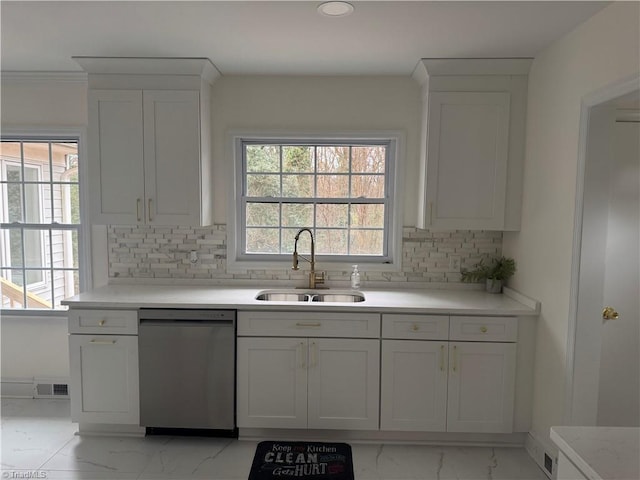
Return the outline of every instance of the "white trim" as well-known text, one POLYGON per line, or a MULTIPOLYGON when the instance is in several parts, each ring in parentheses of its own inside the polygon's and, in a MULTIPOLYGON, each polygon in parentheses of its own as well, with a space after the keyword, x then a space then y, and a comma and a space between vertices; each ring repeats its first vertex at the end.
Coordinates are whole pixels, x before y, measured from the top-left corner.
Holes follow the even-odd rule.
POLYGON ((414 70, 412 76, 417 83, 424 86, 430 76, 459 75, 528 75, 533 59, 534 58, 424 58, 419 61, 414 70))
POLYGON ((616 109, 616 122, 640 122, 640 110, 634 109, 616 109))
MULTIPOLYGON (((238 242, 237 208, 241 203, 241 194, 239 180, 243 175, 241 162, 238 162, 238 149, 242 139, 279 141, 294 140, 319 141, 329 139, 334 140, 359 141, 391 139, 395 148, 393 162, 393 182, 386 183, 391 199, 392 218, 387 227, 388 255, 392 263, 362 263, 366 271, 400 271, 402 267, 402 250, 403 202, 397 192, 401 190, 400 184, 403 180, 406 136, 403 131, 355 131, 327 132, 234 130, 227 133, 227 153, 231 167, 231 186, 228 190, 227 271, 241 273, 255 269, 289 269, 291 265, 288 260, 238 260, 238 253, 236 249, 238 242)), ((357 260, 353 258, 335 261, 335 257, 323 260, 323 270, 338 270, 350 271, 352 266, 357 260)))
POLYGON ((589 120, 591 108, 637 90, 640 88, 640 74, 636 74, 612 83, 582 97, 580 119, 578 153, 574 225, 572 248, 570 299, 567 333, 565 372, 565 396, 563 425, 573 425, 575 420, 573 419, 575 378, 575 358, 577 323, 578 302, 584 207, 584 188, 589 120))
POLYGON ((62 72, 24 71, 8 71, 0 73, 0 81, 4 84, 20 84, 31 83, 40 84, 63 83, 78 83, 87 84, 87 73, 83 72, 62 72))

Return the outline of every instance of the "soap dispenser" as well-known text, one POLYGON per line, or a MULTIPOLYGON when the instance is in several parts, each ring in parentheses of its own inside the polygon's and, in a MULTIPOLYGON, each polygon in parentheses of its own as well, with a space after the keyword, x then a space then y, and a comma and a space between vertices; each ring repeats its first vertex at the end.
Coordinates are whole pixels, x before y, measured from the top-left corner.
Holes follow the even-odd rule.
POLYGON ((353 265, 353 270, 351 274, 351 288, 354 289, 359 289, 361 285, 360 274, 358 269, 358 265, 353 265))

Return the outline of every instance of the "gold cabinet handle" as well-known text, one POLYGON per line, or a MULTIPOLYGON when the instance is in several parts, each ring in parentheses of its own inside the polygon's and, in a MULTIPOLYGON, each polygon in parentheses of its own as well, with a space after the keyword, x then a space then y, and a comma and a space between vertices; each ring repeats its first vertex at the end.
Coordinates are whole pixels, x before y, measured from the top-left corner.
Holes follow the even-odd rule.
POLYGON ((619 318, 619 314, 614 308, 610 306, 607 306, 603 308, 602 315, 603 320, 616 320, 619 318))
POLYGON ((106 321, 107 320, 103 319, 98 322, 99 326, 104 326, 106 322, 106 321))
POLYGON ((417 324, 413 324, 412 329, 414 331, 418 331, 420 328, 417 324))
POLYGON ((310 367, 315 367, 317 364, 317 346, 316 342, 312 342, 311 344, 310 351, 310 367))
POLYGON ((481 328, 480 326, 480 332, 484 334, 485 333, 487 333, 488 329, 486 326, 482 326, 481 328))
POLYGON ((453 348, 452 363, 452 368, 453 372, 456 372, 457 370, 457 346, 454 346, 453 348))
POLYGON ((141 214, 140 215, 141 207, 141 198, 137 198, 136 205, 137 220, 138 222, 142 221, 141 214))
POLYGON ((322 324, 319 322, 297 322, 296 325, 298 327, 304 327, 302 328, 309 327, 321 327, 322 324))
POLYGON ((443 344, 441 344, 440 349, 440 370, 443 371, 444 371, 444 355, 445 345, 443 344))
POLYGON ((91 338, 90 343, 94 344, 111 345, 116 344, 116 340, 102 340, 92 339, 91 338))
POLYGON ((429 225, 432 225, 433 221, 433 202, 429 202, 429 225))
POLYGON ((150 222, 153 221, 152 214, 152 200, 150 197, 148 200, 148 219, 150 222))

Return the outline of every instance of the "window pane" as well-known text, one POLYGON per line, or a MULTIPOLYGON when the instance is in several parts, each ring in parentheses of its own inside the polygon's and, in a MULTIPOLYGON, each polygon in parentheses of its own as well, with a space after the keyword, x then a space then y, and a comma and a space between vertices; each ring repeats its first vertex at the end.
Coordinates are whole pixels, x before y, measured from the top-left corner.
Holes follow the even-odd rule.
POLYGON ((53 303, 50 276, 50 272, 45 270, 26 270, 26 274, 28 282, 27 291, 27 308, 48 309, 52 308, 53 303))
POLYGON ((351 198, 384 198, 385 194, 385 179, 383 175, 352 175, 352 191, 351 198))
POLYGON ((11 308, 22 307, 24 302, 22 284, 22 270, 17 270, 4 269, 0 271, 0 275, 3 279, 0 283, 0 306, 3 308, 11 308))
POLYGON ((376 173, 385 174, 386 146, 354 146, 352 149, 352 172, 357 173, 376 173))
POLYGON ((50 145, 48 142, 23 142, 23 149, 25 168, 25 181, 50 181, 50 157, 49 159, 50 145))
POLYGON ((276 145, 246 145, 245 154, 246 152, 246 172, 280 172, 280 147, 276 145))
MULTIPOLYGON (((48 231, 33 229, 24 229, 24 242, 25 264, 26 267, 45 267, 49 266, 49 253, 48 244, 49 240, 48 235, 48 231), (48 248, 44 248, 46 244, 48 248)), ((36 281, 43 281, 39 277, 36 281)))
POLYGON ((3 184, 3 196, 2 200, 7 199, 7 210, 5 213, 3 208, 0 211, 3 217, 3 221, 8 223, 15 222, 23 222, 22 193, 22 185, 18 184, 3 184))
POLYGON ((348 205, 344 204, 317 204, 316 222, 318 227, 347 227, 348 223, 348 205))
MULTIPOLYGON (((55 216, 54 221, 66 224, 80 224, 80 211, 79 188, 78 184, 53 184, 54 200, 54 212, 55 216)), ((45 200, 45 210, 47 210, 47 203, 45 200)))
POLYGON ((71 271, 54 271, 56 289, 54 302, 55 304, 55 308, 60 308, 62 299, 75 295, 79 292, 79 273, 76 269, 71 271))
MULTIPOLYGON (((28 223, 39 223, 43 221, 41 214, 41 191, 42 185, 38 184, 24 184, 25 196, 25 205, 23 213, 25 222, 28 223)), ((25 170, 25 176, 29 169, 25 170)))
POLYGON ((0 144, 0 155, 4 160, 8 160, 20 162, 21 158, 21 149, 20 142, 16 142, 2 141, 0 144))
POLYGON ((20 165, 7 164, 6 169, 6 180, 9 182, 21 182, 22 178, 22 170, 20 165))
POLYGON ((380 204, 353 204, 350 206, 351 218, 351 227, 371 227, 384 228, 384 205, 380 204))
POLYGON ((319 146, 317 149, 317 155, 318 173, 349 173, 349 146, 319 146))
POLYGON ((78 147, 77 143, 52 143, 51 146, 53 165, 54 175, 54 181, 61 181, 63 182, 70 181, 70 175, 77 175, 78 161, 78 147))
MULTIPOLYGON (((295 236, 299 230, 299 228, 292 229, 286 228, 282 230, 283 245, 281 253, 286 254, 290 254, 294 251, 295 241, 295 236)), ((307 232, 305 232, 300 235, 299 240, 297 244, 297 249, 298 253, 305 255, 310 255, 310 238, 307 232)))
POLYGON ((282 225, 285 227, 311 227, 313 224, 313 205, 309 204, 282 204, 282 225))
POLYGON ((314 147, 310 146, 283 146, 283 172, 292 173, 312 173, 314 170, 314 147))
POLYGON ((279 215, 279 205, 270 203, 247 203, 246 208, 246 220, 247 226, 279 226, 280 222, 279 215))
POLYGON ((247 196, 252 197, 280 197, 280 175, 256 175, 252 174, 247 176, 247 196))
POLYGON ((323 230, 317 230, 316 241, 316 254, 337 254, 344 255, 348 253, 347 244, 347 231, 345 230, 321 229, 323 230))
POLYGON ((283 175, 282 179, 283 181, 283 197, 313 197, 314 187, 313 183, 314 177, 310 175, 283 175))
POLYGON ((317 175, 317 198, 341 198, 348 197, 349 187, 349 177, 346 175, 317 175))
POLYGON ((247 242, 246 248, 248 253, 279 253, 280 250, 279 245, 279 228, 246 228, 247 242))
POLYGON ((366 254, 369 255, 383 255, 383 240, 384 236, 382 230, 352 230, 350 234, 351 249, 350 253, 354 255, 366 254))
POLYGON ((53 256, 52 265, 53 268, 73 268, 77 267, 78 251, 78 243, 77 231, 73 230, 52 230, 51 233, 53 256))
POLYGON ((9 243, 8 248, 8 254, 9 264, 4 266, 11 267, 23 267, 22 240, 22 230, 10 228, 5 234, 0 236, 2 243, 1 251, 7 252, 7 247, 3 244, 8 240, 9 243))

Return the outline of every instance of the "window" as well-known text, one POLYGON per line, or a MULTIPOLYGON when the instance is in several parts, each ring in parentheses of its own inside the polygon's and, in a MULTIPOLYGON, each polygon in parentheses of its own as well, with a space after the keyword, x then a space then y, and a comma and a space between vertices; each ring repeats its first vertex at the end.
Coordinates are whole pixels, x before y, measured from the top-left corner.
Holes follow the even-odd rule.
MULTIPOLYGON (((240 261, 289 260, 294 248, 294 238, 299 229, 306 227, 313 231, 317 256, 326 261, 390 264, 394 256, 394 206, 393 199, 397 137, 378 137, 353 139, 337 138, 309 139, 253 138, 249 136, 236 138, 237 185, 236 226, 235 232, 238 248, 235 257, 240 261)), ((298 247, 302 251, 309 251, 308 236, 301 236, 298 247)))
POLYGON ((79 142, 78 137, 64 138, 2 138, 0 146, 0 279, 1 307, 17 309, 60 309, 60 301, 79 292, 81 283, 80 255, 82 234, 80 221, 79 142))

